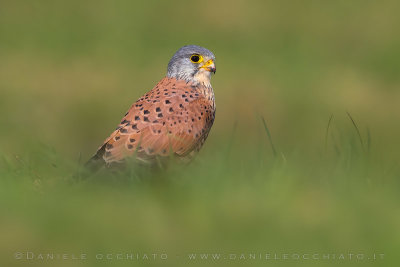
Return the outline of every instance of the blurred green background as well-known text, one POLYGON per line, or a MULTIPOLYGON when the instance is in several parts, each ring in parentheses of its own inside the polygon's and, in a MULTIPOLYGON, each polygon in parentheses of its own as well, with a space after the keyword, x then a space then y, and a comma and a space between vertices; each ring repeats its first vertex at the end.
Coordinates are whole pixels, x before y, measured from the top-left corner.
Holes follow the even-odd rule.
POLYGON ((177 1, 2 1, 0 8, 0 266, 191 266, 354 266, 395 266, 399 264, 400 234, 400 170, 399 166, 400 146, 400 21, 398 1, 341 0, 335 1, 177 1), (216 55, 217 73, 212 79, 217 105, 216 120, 207 142, 194 162, 188 166, 174 166, 162 172, 122 175, 103 174, 88 181, 74 183, 72 177, 116 126, 132 102, 154 86, 165 75, 167 62, 177 49, 185 44, 196 44, 208 48, 216 55), (187 253, 233 253, 239 255, 253 253, 307 253, 334 254, 347 253, 384 254, 384 260, 292 260, 188 260, 187 253), (168 253, 168 260, 94 260, 95 253, 168 253), (16 260, 14 252, 88 254, 88 260, 16 260))

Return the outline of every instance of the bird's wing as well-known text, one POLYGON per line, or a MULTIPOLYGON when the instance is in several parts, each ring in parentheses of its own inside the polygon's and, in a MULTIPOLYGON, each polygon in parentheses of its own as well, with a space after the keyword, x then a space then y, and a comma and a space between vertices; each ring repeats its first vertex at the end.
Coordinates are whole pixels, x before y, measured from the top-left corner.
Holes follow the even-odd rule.
POLYGON ((120 161, 127 157, 135 154, 136 159, 141 160, 146 162, 154 160, 157 156, 166 156, 173 154, 183 157, 185 156, 198 146, 199 142, 203 142, 212 124, 214 115, 209 101, 189 86, 183 86, 182 84, 168 83, 164 81, 164 83, 160 82, 156 87, 133 104, 117 128, 99 149, 96 155, 104 160, 108 164, 120 161))

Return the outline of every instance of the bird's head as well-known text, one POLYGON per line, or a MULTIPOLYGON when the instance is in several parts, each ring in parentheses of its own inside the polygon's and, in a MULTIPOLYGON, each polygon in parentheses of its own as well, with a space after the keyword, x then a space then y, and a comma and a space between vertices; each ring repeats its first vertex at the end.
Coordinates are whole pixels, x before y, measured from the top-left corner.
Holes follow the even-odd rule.
POLYGON ((180 48, 173 56, 170 61, 168 65, 167 75, 168 77, 195 83, 196 84, 202 83, 205 85, 209 85, 210 83, 211 74, 216 72, 215 61, 215 57, 213 53, 207 49, 199 46, 193 45, 188 45, 180 48))

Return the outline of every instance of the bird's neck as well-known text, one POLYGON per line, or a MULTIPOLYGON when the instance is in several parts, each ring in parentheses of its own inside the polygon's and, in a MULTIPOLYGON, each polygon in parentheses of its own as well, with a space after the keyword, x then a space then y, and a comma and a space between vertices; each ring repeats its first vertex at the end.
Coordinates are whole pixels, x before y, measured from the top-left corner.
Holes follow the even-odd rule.
POLYGON ((156 88, 160 86, 172 84, 172 88, 173 86, 174 90, 178 83, 181 83, 181 88, 190 87, 200 94, 209 101, 211 106, 215 109, 215 98, 213 89, 210 82, 210 79, 200 81, 192 79, 178 79, 174 77, 168 77, 168 76, 163 79, 157 84, 156 88))
POLYGON ((194 74, 194 75, 183 72, 178 72, 172 73, 168 72, 167 75, 168 78, 173 78, 177 80, 183 80, 187 83, 190 83, 191 85, 198 86, 210 87, 211 89, 210 79, 211 81, 211 72, 202 69, 198 71, 194 74))
POLYGON ((198 92, 202 94, 210 103, 214 110, 215 108, 215 97, 213 89, 210 83, 208 81, 207 85, 206 83, 193 83, 192 86, 194 86, 198 92))
POLYGON ((196 85, 201 85, 205 87, 210 87, 211 89, 210 79, 211 81, 211 72, 203 70, 200 70, 194 75, 192 79, 192 83, 196 85))

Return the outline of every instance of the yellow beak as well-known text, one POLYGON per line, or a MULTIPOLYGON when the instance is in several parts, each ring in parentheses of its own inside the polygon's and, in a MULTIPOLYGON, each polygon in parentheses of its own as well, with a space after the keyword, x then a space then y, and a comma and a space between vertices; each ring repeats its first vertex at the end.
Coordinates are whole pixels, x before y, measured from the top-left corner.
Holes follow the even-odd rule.
POLYGON ((216 71, 216 67, 214 61, 211 59, 209 60, 202 66, 200 67, 205 69, 206 69, 206 70, 214 73, 214 75, 216 71))

